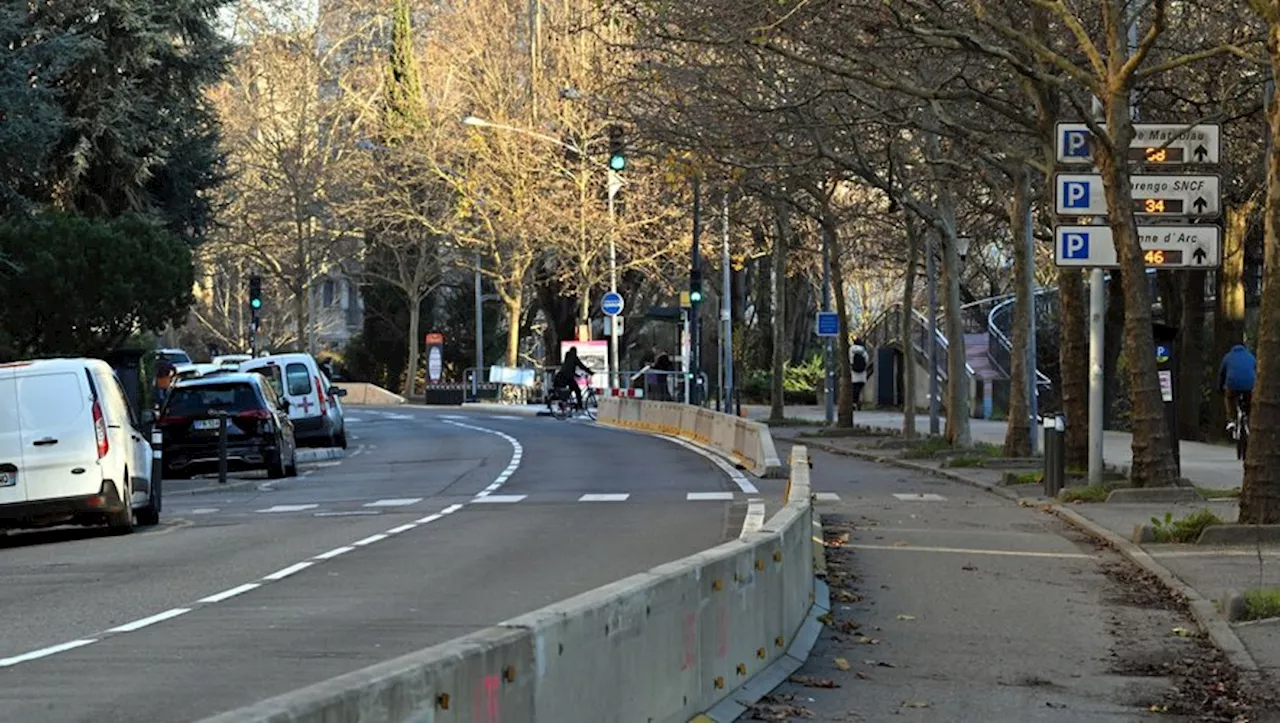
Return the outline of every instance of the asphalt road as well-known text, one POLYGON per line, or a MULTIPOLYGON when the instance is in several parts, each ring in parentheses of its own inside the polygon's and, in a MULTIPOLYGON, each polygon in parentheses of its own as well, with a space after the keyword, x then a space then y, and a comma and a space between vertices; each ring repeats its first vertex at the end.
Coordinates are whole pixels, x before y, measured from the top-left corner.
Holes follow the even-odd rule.
POLYGON ((8 623, 0 640, 0 721, 194 721, 471 632, 738 536, 747 508, 746 497, 712 461, 665 440, 573 422, 417 409, 351 407, 352 446, 346 460, 309 466, 299 479, 253 483, 213 494, 168 495, 161 526, 122 538, 94 530, 58 530, 14 534, 0 539, 0 614, 8 623))
POLYGON ((1197 642, 1174 632, 1195 627, 1189 620, 1156 601, 1133 580, 1117 553, 1099 546, 1051 516, 959 482, 810 449, 813 485, 826 530, 844 530, 844 543, 829 554, 834 624, 826 629, 799 675, 779 688, 765 706, 802 708, 815 721, 886 721, 900 718, 933 721, 1089 721, 1188 720, 1148 710, 1174 682, 1158 673, 1196 651, 1197 642))

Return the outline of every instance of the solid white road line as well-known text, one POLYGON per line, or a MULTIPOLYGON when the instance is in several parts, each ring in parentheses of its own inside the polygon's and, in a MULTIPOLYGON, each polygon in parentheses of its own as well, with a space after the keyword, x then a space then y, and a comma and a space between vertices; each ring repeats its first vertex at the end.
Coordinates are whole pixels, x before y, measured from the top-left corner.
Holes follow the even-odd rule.
POLYGON ((937 494, 929 493, 896 493, 892 496, 900 500, 907 501, 946 501, 945 497, 937 494))
POLYGON ((319 504, 299 504, 289 505, 275 505, 269 508, 257 510, 260 513, 279 513, 303 511, 318 508, 319 504))
POLYGON ((622 502, 630 498, 630 493, 618 493, 616 494, 607 493, 603 494, 584 494, 579 498, 578 502, 622 502))
POLYGON ((198 600, 199 603, 216 603, 236 596, 260 587, 260 583, 247 583, 198 600))
POLYGON ((351 511, 319 512, 313 514, 314 517, 337 517, 360 516, 377 516, 383 514, 379 511, 375 510, 355 510, 351 511))
POLYGON ((663 435, 657 435, 705 457, 722 470, 730 478, 743 494, 750 495, 760 494, 758 488, 739 470, 730 464, 722 457, 680 438, 663 435))
POLYGON ((427 516, 415 521, 418 525, 428 524, 444 517, 444 515, 438 513, 431 515, 427 516))
POLYGON ((314 560, 328 560, 350 552, 356 549, 354 546, 343 546, 318 555, 314 556, 314 560))
POLYGON ((412 523, 408 523, 391 529, 386 531, 386 535, 393 535, 408 531, 416 528, 419 525, 412 523))
POLYGON ((35 660, 95 643, 98 639, 79 639, 8 658, 0 659, 0 668, 7 667, 35 660))
POLYGON ((441 511, 441 514, 451 514, 463 508, 463 505, 459 504, 454 504, 447 507, 441 511))
POLYGON ((732 501, 734 496, 732 492, 691 492, 686 495, 686 501, 732 501))
POLYGON ((190 612, 191 608, 176 608, 164 612, 109 629, 108 633, 131 632, 136 631, 154 624, 168 620, 190 612))
POLYGON ((283 579, 310 567, 316 563, 309 561, 305 561, 294 564, 262 578, 265 580, 275 581, 283 579))
POLYGON ((353 543, 354 546, 361 547, 365 546, 387 539, 387 535, 379 533, 380 534, 375 534, 353 543))
POLYGON ((383 499, 373 502, 365 504, 364 507, 397 507, 413 505, 423 501, 423 498, 393 498, 391 499, 383 499))

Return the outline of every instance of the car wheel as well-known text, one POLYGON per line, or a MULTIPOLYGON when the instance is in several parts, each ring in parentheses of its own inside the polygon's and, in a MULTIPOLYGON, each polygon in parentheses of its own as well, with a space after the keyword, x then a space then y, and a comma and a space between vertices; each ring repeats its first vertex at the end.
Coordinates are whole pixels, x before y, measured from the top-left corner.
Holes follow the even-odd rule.
MULTIPOLYGON (((127 484, 121 492, 120 496, 123 502, 123 510, 108 515, 107 520, 108 529, 114 534, 123 535, 132 533, 134 529, 134 514, 130 504, 131 492, 127 484)), ((124 474, 124 479, 129 480, 127 468, 124 474)))
POLYGON ((336 446, 344 450, 348 448, 348 442, 347 437, 344 430, 338 434, 336 441, 336 446))
POLYGON ((269 458, 267 467, 268 477, 271 479, 280 479, 285 477, 287 472, 283 457, 283 451, 284 446, 282 441, 278 441, 277 450, 273 458, 269 458))
POLYGON ((285 467, 285 472, 287 477, 298 477, 298 467, 296 453, 296 446, 291 456, 291 463, 285 467))

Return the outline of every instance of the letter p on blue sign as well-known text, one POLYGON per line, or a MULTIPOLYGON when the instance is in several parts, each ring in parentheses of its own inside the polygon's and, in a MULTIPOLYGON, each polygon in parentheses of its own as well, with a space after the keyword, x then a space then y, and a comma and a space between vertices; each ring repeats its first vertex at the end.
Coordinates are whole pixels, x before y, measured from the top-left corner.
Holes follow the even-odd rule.
POLYGON ((1064 150, 1063 155, 1069 158, 1087 158, 1090 154, 1089 144, 1090 134, 1088 130, 1076 129, 1063 130, 1063 146, 1064 150))
POLYGON ((1063 191, 1064 207, 1068 209, 1087 209, 1090 205, 1090 183, 1087 181, 1063 181, 1063 191))
POLYGON ((1073 232, 1063 234, 1061 256, 1062 259, 1089 259, 1089 233, 1073 232))

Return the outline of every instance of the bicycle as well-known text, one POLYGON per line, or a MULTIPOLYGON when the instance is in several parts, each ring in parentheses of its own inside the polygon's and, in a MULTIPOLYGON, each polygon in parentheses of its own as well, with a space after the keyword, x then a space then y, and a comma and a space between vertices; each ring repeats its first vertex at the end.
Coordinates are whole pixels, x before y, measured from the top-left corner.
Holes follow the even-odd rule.
POLYGON ((580 413, 584 414, 592 421, 597 420, 598 402, 594 387, 588 386, 583 393, 583 400, 581 408, 576 404, 571 389, 567 388, 553 390, 548 399, 548 406, 553 416, 561 420, 567 419, 580 413))
POLYGON ((1249 408, 1251 395, 1247 393, 1237 392, 1236 397, 1237 401, 1236 405, 1237 409, 1236 417, 1231 435, 1236 444, 1237 459, 1243 460, 1246 456, 1249 433, 1249 408))

